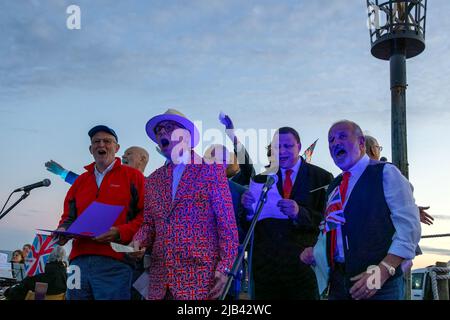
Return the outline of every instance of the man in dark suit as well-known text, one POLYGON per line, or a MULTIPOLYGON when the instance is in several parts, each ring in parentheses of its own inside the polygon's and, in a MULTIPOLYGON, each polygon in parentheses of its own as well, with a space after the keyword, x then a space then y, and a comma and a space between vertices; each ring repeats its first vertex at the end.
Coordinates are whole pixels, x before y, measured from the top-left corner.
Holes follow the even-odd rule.
MULTIPOLYGON (((269 218, 258 221, 255 230, 252 264, 255 294, 255 299, 319 299, 315 275, 310 267, 299 261, 298 253, 315 242, 319 231, 318 225, 323 218, 323 212, 325 205, 325 188, 333 179, 332 174, 319 167, 307 163, 300 157, 301 143, 299 135, 295 129, 288 127, 283 127, 277 131, 272 142, 272 160, 278 163, 279 167, 277 171, 277 189, 283 199, 278 202, 278 206, 287 219, 281 219, 269 218)), ((250 220, 253 214, 252 205, 257 201, 249 191, 242 196, 242 203, 248 211, 247 219, 250 220)), ((258 175, 253 179, 258 183, 264 183, 268 175, 258 175)))

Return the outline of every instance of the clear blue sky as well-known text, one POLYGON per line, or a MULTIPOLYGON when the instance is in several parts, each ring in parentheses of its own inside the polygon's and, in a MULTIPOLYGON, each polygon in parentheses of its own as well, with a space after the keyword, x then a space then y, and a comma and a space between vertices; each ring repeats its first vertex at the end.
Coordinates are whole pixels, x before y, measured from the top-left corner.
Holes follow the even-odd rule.
MULTIPOLYGON (((141 145, 151 152, 147 175, 164 162, 145 133, 145 124, 148 119, 170 107, 176 107, 192 119, 203 121, 203 128, 223 129, 216 118, 221 110, 230 115, 238 128, 271 129, 286 125, 298 128, 305 146, 320 138, 312 162, 337 174, 338 170, 331 161, 326 144, 326 135, 331 122, 345 118, 356 121, 367 132, 377 137, 384 149, 383 154, 390 160, 390 112, 389 63, 371 57, 368 31, 366 25, 366 9, 364 0, 282 1, 217 1, 213 0, 193 1, 63 1, 49 0, 3 1, 0 17, 0 148, 2 152, 0 198, 2 204, 14 188, 48 178, 52 180, 52 187, 33 190, 30 197, 0 222, 0 248, 12 250, 32 241, 35 228, 53 228, 57 224, 68 185, 45 171, 44 162, 53 159, 79 173, 91 160, 87 131, 95 124, 104 123, 116 129, 123 150, 129 145, 141 145), (81 30, 68 30, 66 9, 71 3, 81 6, 81 30)), ((408 80, 407 103, 410 179, 415 187, 415 196, 418 203, 431 205, 429 212, 437 217, 433 227, 423 226, 423 234, 450 233, 450 211, 448 207, 450 172, 448 162, 450 151, 448 142, 450 69, 449 0, 428 1, 426 51, 421 55, 408 61, 408 80)), ((425 253, 418 265, 439 260, 448 261, 450 254, 449 238, 422 241, 425 253)))

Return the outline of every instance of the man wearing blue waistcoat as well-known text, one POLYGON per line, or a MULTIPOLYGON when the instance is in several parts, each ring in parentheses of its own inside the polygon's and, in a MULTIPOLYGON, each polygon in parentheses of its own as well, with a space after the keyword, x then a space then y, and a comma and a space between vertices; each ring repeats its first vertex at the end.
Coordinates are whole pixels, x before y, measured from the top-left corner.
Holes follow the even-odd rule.
MULTIPOLYGON (((333 300, 367 299, 378 300, 401 300, 404 295, 404 285, 400 266, 403 260, 415 258, 415 250, 420 238, 421 233, 418 208, 415 202, 409 182, 393 164, 371 160, 364 152, 365 139, 360 127, 352 121, 344 120, 332 125, 328 133, 329 151, 335 163, 343 172, 329 185, 327 193, 327 209, 323 226, 326 233, 326 242, 327 259, 330 268, 329 289, 328 299, 333 300), (374 276, 379 278, 374 282, 374 276)), ((315 262, 312 248, 306 248, 301 255, 301 261, 311 264, 315 262)))

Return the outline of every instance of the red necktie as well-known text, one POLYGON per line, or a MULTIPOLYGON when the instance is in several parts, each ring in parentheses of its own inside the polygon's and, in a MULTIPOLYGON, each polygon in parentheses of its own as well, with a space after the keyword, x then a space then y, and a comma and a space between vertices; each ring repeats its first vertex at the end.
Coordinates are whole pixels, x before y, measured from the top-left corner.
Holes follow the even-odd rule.
POLYGON ((288 169, 285 173, 285 179, 283 185, 283 197, 284 199, 288 199, 291 193, 292 189, 292 184, 291 175, 293 171, 292 169, 288 169))
MULTIPOLYGON (((344 172, 343 177, 339 186, 339 188, 341 199, 342 209, 344 206, 345 200, 348 187, 349 179, 351 175, 350 172, 344 172)), ((337 247, 337 229, 333 229, 330 234, 331 238, 330 253, 330 263, 331 269, 334 269, 334 258, 337 247)))
POLYGON ((340 188, 341 202, 343 207, 345 202, 346 199, 346 195, 348 187, 349 179, 351 175, 351 173, 349 172, 344 172, 342 180, 340 184, 340 188))

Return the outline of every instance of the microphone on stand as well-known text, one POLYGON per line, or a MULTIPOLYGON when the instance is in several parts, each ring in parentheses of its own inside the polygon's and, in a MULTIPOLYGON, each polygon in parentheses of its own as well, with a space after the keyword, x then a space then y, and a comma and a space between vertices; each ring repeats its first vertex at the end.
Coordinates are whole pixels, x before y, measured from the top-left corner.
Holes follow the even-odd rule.
POLYGON ((33 184, 32 184, 19 188, 16 189, 12 192, 17 192, 21 191, 28 192, 32 190, 33 189, 40 187, 48 187, 51 183, 52 182, 48 179, 45 179, 41 181, 33 184))
MULTIPOLYGON (((253 235, 256 223, 260 215, 264 205, 266 197, 268 192, 272 187, 278 180, 278 175, 267 175, 267 178, 262 189, 261 194, 256 206, 256 211, 251 218, 252 221, 249 228, 244 240, 241 246, 242 249, 237 256, 234 261, 232 269, 229 271, 227 276, 228 278, 226 283, 218 300, 224 300, 231 286, 233 278, 237 278, 238 271, 244 258, 245 250, 249 243, 250 239, 253 235)), ((263 176, 256 176, 254 180, 257 183, 262 183, 263 176)))
POLYGON ((272 185, 277 183, 278 179, 278 176, 276 175, 268 175, 268 176, 263 188, 263 191, 267 190, 267 191, 271 189, 272 185))
POLYGON ((35 188, 46 186, 46 187, 50 185, 51 183, 49 179, 44 179, 42 181, 16 189, 10 194, 6 202, 3 207, 0 211, 0 220, 6 216, 13 208, 30 195, 29 191, 30 191, 35 188), (11 197, 15 192, 19 192, 20 191, 24 191, 24 192, 18 200, 5 211, 3 211, 5 208, 11 197))
POLYGON ((274 184, 276 184, 278 180, 278 176, 276 175, 269 175, 268 174, 267 179, 262 189, 258 203, 259 203, 264 200, 268 192, 274 184))

